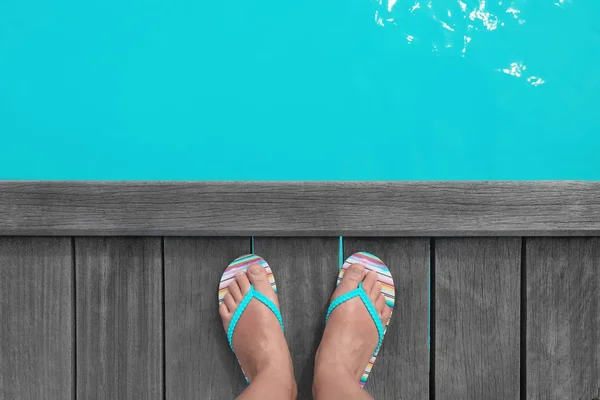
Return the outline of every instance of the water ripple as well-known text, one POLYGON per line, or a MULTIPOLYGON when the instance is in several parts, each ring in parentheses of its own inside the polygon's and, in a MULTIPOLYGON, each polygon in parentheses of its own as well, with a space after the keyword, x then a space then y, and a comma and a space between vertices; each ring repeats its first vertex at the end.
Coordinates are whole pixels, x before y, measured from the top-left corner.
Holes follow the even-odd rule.
POLYGON ((383 29, 397 30, 404 43, 422 51, 430 52, 437 56, 467 58, 471 57, 470 48, 490 48, 488 52, 483 52, 484 56, 494 52, 494 46, 502 48, 502 54, 513 54, 510 58, 501 60, 491 57, 486 60, 482 59, 481 51, 476 56, 482 64, 493 62, 489 69, 521 80, 534 87, 546 84, 541 66, 528 64, 527 57, 519 47, 519 38, 530 35, 534 28, 528 29, 528 19, 542 14, 549 7, 566 11, 572 6, 571 0, 541 0, 537 2, 530 2, 526 0, 392 0, 375 0, 374 22, 383 29))

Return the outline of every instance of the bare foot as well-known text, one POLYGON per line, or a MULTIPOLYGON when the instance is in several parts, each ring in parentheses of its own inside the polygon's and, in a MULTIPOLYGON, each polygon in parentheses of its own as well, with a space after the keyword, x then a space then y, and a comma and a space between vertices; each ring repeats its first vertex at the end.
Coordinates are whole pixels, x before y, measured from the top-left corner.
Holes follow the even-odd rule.
MULTIPOLYGON (((232 345, 241 365, 252 385, 264 381, 271 381, 272 395, 278 389, 276 385, 281 385, 290 392, 289 398, 295 397, 296 389, 291 358, 287 344, 277 318, 263 303, 256 299, 252 299, 241 316, 236 326, 232 340, 232 345)), ((222 318, 224 329, 227 331, 233 315, 245 295, 250 289, 250 284, 254 285, 255 290, 263 294, 273 302, 279 308, 277 296, 273 291, 264 268, 259 265, 255 264, 248 267, 248 273, 240 272, 231 284, 223 302, 219 307, 219 312, 222 318)))
MULTIPOLYGON (((334 376, 348 377, 357 386, 369 361, 378 344, 378 331, 368 311, 360 298, 356 297, 339 305, 331 314, 325 328, 321 343, 316 355, 315 366, 315 385, 317 390, 321 386, 330 384, 334 376)), ((386 305, 376 273, 372 271, 365 273, 364 267, 359 264, 354 264, 348 268, 332 297, 332 301, 338 297, 357 288, 360 282, 363 282, 363 288, 368 295, 380 318, 383 326, 387 323, 392 311, 390 307, 386 305)))

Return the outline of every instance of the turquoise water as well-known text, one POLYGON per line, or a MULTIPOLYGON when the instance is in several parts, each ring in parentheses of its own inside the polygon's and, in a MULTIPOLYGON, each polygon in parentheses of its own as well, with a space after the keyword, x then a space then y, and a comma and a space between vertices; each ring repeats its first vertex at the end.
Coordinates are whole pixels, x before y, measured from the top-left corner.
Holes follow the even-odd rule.
POLYGON ((0 179, 600 179, 600 24, 600 0, 467 0, 393 1, 352 0, 284 2, 158 0, 96 0, 80 1, 4 0, 0 4, 0 179))

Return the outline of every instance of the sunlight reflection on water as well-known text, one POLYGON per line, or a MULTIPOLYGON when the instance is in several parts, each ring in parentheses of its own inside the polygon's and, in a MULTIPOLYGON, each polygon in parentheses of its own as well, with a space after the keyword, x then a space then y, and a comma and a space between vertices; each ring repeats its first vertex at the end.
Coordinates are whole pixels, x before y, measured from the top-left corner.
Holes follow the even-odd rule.
MULTIPOLYGON (((533 6, 525 0, 423 0, 408 1, 394 0, 375 0, 375 23, 384 29, 396 29, 402 31, 406 44, 429 50, 436 55, 456 56, 465 58, 470 56, 469 47, 474 46, 485 46, 491 35, 515 35, 522 31, 533 6)), ((543 85, 547 82, 536 70, 535 66, 529 66, 527 60, 515 53, 515 58, 501 65, 491 66, 492 70, 523 80, 534 87, 543 85)), ((568 8, 572 3, 568 0, 544 0, 546 4, 563 9, 568 8)))

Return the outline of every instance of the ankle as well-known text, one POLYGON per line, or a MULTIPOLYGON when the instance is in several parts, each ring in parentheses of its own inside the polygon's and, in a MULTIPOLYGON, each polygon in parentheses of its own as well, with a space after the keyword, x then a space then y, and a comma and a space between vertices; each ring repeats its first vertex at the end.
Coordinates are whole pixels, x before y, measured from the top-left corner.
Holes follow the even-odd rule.
POLYGON ((263 348, 259 351, 251 352, 247 352, 246 357, 240 360, 248 377, 252 380, 259 376, 276 376, 293 381, 294 377, 293 366, 287 345, 284 346, 272 346, 263 348))
POLYGON ((315 365, 314 372, 315 380, 321 377, 329 379, 332 375, 337 376, 344 381, 349 380, 354 382, 361 378, 357 377, 356 371, 353 371, 349 365, 341 360, 340 357, 326 347, 323 349, 321 345, 317 351, 315 359, 315 365))
POLYGON ((257 384, 264 383, 268 384, 272 393, 278 393, 277 398, 288 399, 296 399, 297 395, 297 385, 292 370, 290 370, 273 367, 271 368, 266 368, 262 370, 252 379, 251 383, 257 384))
POLYGON ((314 399, 330 399, 333 393, 348 393, 360 388, 358 380, 353 375, 351 371, 346 366, 334 364, 319 363, 318 365, 315 365, 315 370, 312 389, 314 399))

